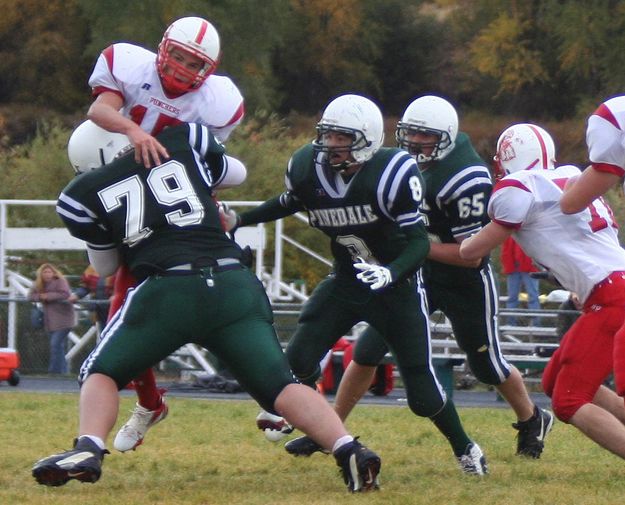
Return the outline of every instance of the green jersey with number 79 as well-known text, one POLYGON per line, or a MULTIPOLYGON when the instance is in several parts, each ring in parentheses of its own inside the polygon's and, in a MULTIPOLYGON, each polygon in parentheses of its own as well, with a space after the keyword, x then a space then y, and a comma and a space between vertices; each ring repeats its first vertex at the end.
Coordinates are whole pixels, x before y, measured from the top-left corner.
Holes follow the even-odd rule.
POLYGON ((72 235, 86 241, 91 248, 97 250, 119 249, 123 261, 139 279, 172 266, 192 262, 202 258, 211 259, 228 257, 240 258, 240 248, 225 235, 211 190, 227 169, 223 161, 224 148, 204 126, 193 124, 184 124, 164 130, 158 137, 170 154, 170 158, 151 170, 136 164, 131 153, 101 168, 80 175, 70 182, 59 197, 57 210, 72 235))

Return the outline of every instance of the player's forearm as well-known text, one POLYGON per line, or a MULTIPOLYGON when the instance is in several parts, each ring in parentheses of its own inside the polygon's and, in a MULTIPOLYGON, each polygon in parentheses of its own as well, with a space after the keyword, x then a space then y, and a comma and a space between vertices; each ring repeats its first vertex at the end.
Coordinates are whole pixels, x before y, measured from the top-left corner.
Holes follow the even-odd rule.
POLYGON ((490 222, 475 235, 469 237, 462 241, 459 250, 460 257, 466 260, 475 260, 480 259, 488 255, 493 249, 501 244, 513 233, 514 229, 506 227, 494 222, 490 222))
POLYGON ((274 221, 286 217, 295 213, 300 209, 293 206, 284 206, 281 202, 281 195, 268 200, 256 208, 241 213, 238 217, 238 226, 245 226, 274 221))
POLYGON ((407 245, 398 257, 387 266, 392 274, 392 278, 394 282, 407 277, 413 274, 422 266, 427 256, 430 249, 430 243, 427 236, 427 233, 423 225, 418 225, 406 230, 408 241, 407 245))
POLYGON ((620 177, 614 173, 600 172, 589 166, 580 176, 570 179, 567 183, 560 201, 560 206, 563 213, 568 214, 573 214, 583 210, 597 198, 602 195, 611 187, 620 181, 620 177))
POLYGON ((467 268, 475 268, 479 267, 482 259, 466 260, 461 257, 459 252, 460 248, 460 244, 431 242, 430 249, 427 259, 450 265, 467 268))
POLYGON ((96 101, 92 104, 87 113, 87 117, 103 129, 110 131, 128 135, 139 126, 129 119, 123 116, 120 112, 110 105, 106 103, 101 103, 96 101))

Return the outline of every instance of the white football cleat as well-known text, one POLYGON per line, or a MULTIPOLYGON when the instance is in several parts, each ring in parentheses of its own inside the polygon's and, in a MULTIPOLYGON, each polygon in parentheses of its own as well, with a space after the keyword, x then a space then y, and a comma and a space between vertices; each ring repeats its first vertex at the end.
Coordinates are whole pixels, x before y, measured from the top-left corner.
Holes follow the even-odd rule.
POLYGON ((284 438, 287 435, 293 432, 294 428, 282 417, 272 414, 262 410, 256 418, 256 424, 258 428, 264 432, 266 439, 272 442, 277 442, 284 438))
POLYGON ((161 405, 156 409, 151 411, 141 406, 137 403, 130 418, 122 427, 118 432, 114 441, 114 448, 120 452, 124 452, 135 449, 142 444, 145 435, 149 428, 166 418, 168 411, 168 406, 163 398, 161 405))
POLYGON ((461 456, 456 458, 461 469, 466 474, 471 475, 482 476, 488 474, 488 468, 485 457, 480 447, 475 442, 471 442, 467 447, 465 453, 461 456))

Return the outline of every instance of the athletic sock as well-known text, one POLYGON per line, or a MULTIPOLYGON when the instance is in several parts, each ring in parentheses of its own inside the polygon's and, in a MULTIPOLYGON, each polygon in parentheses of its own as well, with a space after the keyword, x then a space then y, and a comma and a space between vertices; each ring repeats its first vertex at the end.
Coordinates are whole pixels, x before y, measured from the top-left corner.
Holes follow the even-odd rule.
POLYGON ((435 415, 430 418, 438 429, 448 440, 455 455, 459 457, 464 454, 468 445, 472 442, 464 430, 452 400, 448 398, 443 408, 435 415))
POLYGON ((154 373, 150 368, 135 378, 133 381, 138 398, 139 405, 151 411, 156 410, 162 403, 162 390, 157 388, 154 373))

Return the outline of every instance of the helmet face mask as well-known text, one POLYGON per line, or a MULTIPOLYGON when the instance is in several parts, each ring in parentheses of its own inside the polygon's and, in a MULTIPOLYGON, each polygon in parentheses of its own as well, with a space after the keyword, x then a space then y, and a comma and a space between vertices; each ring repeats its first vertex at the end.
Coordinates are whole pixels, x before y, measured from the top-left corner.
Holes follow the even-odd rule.
POLYGON ((128 137, 122 134, 108 131, 101 128, 91 121, 87 120, 79 125, 72 134, 68 142, 68 157, 72 166, 77 174, 94 170, 104 165, 109 163, 130 151, 133 147, 128 137))
POLYGON ((345 128, 333 127, 326 125, 317 125, 317 137, 314 143, 318 151, 327 153, 327 160, 330 166, 336 170, 342 170, 346 168, 355 161, 353 154, 372 145, 366 138, 363 132, 345 128), (345 142, 346 138, 350 141, 345 142), (335 140, 338 136, 338 141, 335 140))
POLYGON ((497 151, 494 157, 495 165, 495 178, 500 177, 522 170, 545 169, 555 169, 555 146, 550 134, 538 125, 524 123, 510 126, 502 132, 497 142, 497 151))
POLYGON ((401 121, 397 123, 396 138, 399 147, 405 150, 413 156, 421 157, 421 161, 429 161, 435 159, 439 159, 441 155, 452 143, 450 136, 448 132, 421 127, 416 127, 411 124, 405 124, 401 121), (427 136, 431 136, 435 140, 420 141, 413 138, 420 134, 427 136), (430 152, 424 152, 426 150, 430 152))
POLYGON ((442 98, 435 96, 429 95, 418 98, 409 104, 397 126, 395 135, 398 146, 417 158, 417 161, 421 163, 443 159, 454 148, 458 130, 458 117, 455 108, 448 102, 442 98), (420 141, 410 137, 420 134, 436 137, 436 139, 425 141, 420 141), (424 148, 431 149, 429 154, 424 152, 424 148))
POLYGON ((199 88, 202 84, 217 68, 220 56, 220 43, 218 34, 214 27, 207 21, 201 18, 192 17, 178 19, 168 27, 159 46, 156 64, 163 87, 168 93, 181 94, 199 88))
POLYGON ((376 104, 364 97, 357 95, 342 95, 328 104, 316 128, 317 136, 313 143, 316 152, 325 153, 328 165, 335 170, 341 171, 353 165, 359 165, 369 160, 379 149, 382 145, 384 137, 382 114, 376 104))

